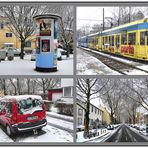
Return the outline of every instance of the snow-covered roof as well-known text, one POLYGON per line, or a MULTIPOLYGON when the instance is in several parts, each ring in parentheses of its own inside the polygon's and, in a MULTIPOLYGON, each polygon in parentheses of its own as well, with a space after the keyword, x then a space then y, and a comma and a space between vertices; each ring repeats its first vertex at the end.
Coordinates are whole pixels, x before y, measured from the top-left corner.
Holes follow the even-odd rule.
POLYGON ((35 99, 39 99, 42 100, 42 97, 38 95, 21 95, 17 96, 6 96, 2 98, 5 99, 10 99, 23 100, 29 98, 35 99))

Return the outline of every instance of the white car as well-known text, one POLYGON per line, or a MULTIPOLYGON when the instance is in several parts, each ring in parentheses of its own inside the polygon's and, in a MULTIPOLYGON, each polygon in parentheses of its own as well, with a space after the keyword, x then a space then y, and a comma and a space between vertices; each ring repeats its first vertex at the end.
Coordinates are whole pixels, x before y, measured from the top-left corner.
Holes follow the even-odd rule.
POLYGON ((35 61, 36 59, 36 49, 33 49, 32 52, 31 57, 31 61, 35 61))
POLYGON ((62 52, 65 52, 65 50, 61 48, 58 48, 57 51, 57 60, 60 60, 58 61, 62 60, 62 52))

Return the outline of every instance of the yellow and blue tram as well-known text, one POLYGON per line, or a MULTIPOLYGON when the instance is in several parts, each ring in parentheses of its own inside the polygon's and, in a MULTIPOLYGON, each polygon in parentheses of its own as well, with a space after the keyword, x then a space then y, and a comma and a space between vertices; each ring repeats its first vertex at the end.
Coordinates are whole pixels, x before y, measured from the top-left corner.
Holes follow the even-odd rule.
POLYGON ((148 61, 148 19, 143 19, 141 20, 129 23, 123 25, 99 32, 85 36, 79 39, 79 44, 80 46, 94 49, 101 51, 109 52, 114 54, 118 54, 123 56, 132 58, 142 60, 148 61))

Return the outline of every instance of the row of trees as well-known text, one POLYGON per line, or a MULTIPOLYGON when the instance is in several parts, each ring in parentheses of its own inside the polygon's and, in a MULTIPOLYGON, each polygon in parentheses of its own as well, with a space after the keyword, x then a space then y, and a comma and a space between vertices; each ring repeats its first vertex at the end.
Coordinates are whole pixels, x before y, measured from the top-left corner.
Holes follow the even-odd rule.
MULTIPOLYGON (((110 7, 110 10, 113 10, 109 13, 111 13, 110 17, 106 16, 108 9, 104 8, 104 29, 106 30, 107 29, 121 25, 127 23, 142 19, 148 16, 148 12, 147 7, 110 7)), ((90 24, 85 24, 83 27, 78 30, 77 31, 78 37, 81 36, 83 36, 90 33, 95 33, 103 30, 103 20, 102 18, 102 22, 99 21, 100 20, 101 16, 103 18, 103 16, 102 16, 101 15, 99 19, 98 17, 98 22, 100 22, 95 24, 92 27, 88 25, 90 24)), ((103 8, 97 8, 101 11, 103 11, 103 8)))
POLYGON ((89 132, 89 120, 90 108, 89 110, 90 105, 90 101, 97 98, 102 100, 107 107, 110 111, 110 115, 111 121, 112 124, 117 123, 122 121, 126 121, 130 118, 132 123, 136 123, 136 111, 137 107, 141 106, 146 110, 148 111, 148 79, 78 79, 77 82, 77 104, 82 107, 85 111, 85 122, 84 120, 86 134, 90 133, 89 132), (78 102, 83 102, 83 105, 78 102))
POLYGON ((35 28, 36 26, 34 20, 33 22, 33 17, 40 14, 47 14, 52 13, 57 14, 61 16, 61 18, 59 21, 59 40, 62 40, 62 42, 64 45, 69 55, 69 48, 73 41, 73 38, 71 37, 73 32, 73 25, 74 17, 73 13, 74 13, 73 7, 69 6, 57 6, 49 4, 45 5, 36 5, 32 4, 26 5, 25 4, 21 5, 9 4, 11 5, 0 6, 0 12, 4 19, 3 18, 3 23, 9 28, 12 33, 14 33, 17 38, 20 39, 21 43, 21 53, 20 57, 22 60, 24 56, 23 52, 24 53, 25 42, 35 33, 35 28))
POLYGON ((59 87, 61 82, 60 79, 43 78, 11 78, 7 79, 1 78, 0 81, 0 90, 1 94, 8 95, 15 95, 32 94, 39 94, 43 95, 44 99, 46 98, 47 91, 50 89, 54 88, 59 87))

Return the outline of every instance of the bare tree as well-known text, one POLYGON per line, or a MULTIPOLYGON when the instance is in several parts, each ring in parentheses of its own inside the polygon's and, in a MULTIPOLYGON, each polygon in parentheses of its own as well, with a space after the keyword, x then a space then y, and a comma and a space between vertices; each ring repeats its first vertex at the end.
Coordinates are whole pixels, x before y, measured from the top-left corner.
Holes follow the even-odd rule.
MULTIPOLYGON (((98 80, 96 79, 78 79, 77 82, 77 104, 82 107, 85 111, 85 116, 84 123, 85 127, 84 136, 89 136, 89 122, 90 106, 91 100, 94 99, 98 98, 100 96, 99 92, 103 89, 108 82, 108 78, 107 80, 103 82, 103 84, 99 86, 100 85, 96 85, 98 84, 98 80)), ((101 84, 101 81, 100 82, 101 84)))
POLYGON ((0 9, 0 10, 6 18, 5 23, 5 24, 15 36, 19 39, 20 39, 21 43, 21 51, 20 58, 23 59, 24 55, 24 49, 26 40, 32 35, 35 29, 35 23, 33 21, 32 17, 39 13, 40 11, 38 10, 42 8, 38 6, 35 6, 37 7, 26 5, 16 5, 12 4, 10 5, 2 6, 0 9))
POLYGON ((39 87, 41 87, 43 92, 44 98, 44 100, 47 93, 48 89, 50 89, 54 88, 59 85, 60 82, 59 79, 44 78, 43 78, 39 79, 37 79, 36 82, 39 87))

